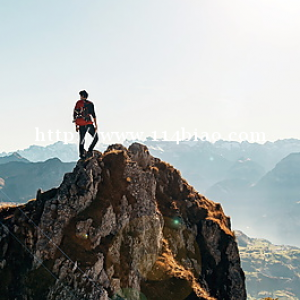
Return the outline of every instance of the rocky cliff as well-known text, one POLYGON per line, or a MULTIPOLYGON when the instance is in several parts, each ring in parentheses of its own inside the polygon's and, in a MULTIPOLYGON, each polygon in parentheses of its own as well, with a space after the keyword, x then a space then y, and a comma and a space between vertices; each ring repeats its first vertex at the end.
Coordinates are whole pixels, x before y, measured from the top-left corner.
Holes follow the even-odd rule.
POLYGON ((110 145, 104 153, 95 151, 93 158, 85 161, 79 160, 72 173, 66 173, 60 186, 45 192, 38 191, 36 198, 23 205, 2 207, 0 214, 0 299, 36 300, 47 299, 91 299, 103 300, 112 299, 143 300, 224 299, 241 300, 246 299, 245 280, 241 266, 237 244, 230 226, 230 220, 224 213, 220 204, 212 202, 199 193, 182 178, 180 172, 167 163, 151 156, 146 146, 134 142, 127 148, 120 144, 110 145))

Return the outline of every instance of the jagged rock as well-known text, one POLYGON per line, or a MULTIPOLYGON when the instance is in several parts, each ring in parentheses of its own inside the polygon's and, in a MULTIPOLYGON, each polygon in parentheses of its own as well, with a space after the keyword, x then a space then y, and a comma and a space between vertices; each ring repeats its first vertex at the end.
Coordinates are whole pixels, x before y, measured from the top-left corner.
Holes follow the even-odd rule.
POLYGON ((245 277, 240 265, 240 259, 236 241, 230 226, 230 219, 224 215, 221 205, 213 202, 201 195, 182 178, 180 172, 167 163, 151 156, 146 146, 138 143, 133 143, 128 149, 121 144, 110 145, 104 153, 94 151, 94 157, 84 161, 79 160, 73 172, 66 174, 59 188, 44 192, 38 191, 37 199, 16 207, 4 207, 0 212, 0 299, 37 300, 95 299, 100 300, 116 299, 145 300, 221 299, 246 300, 245 277))

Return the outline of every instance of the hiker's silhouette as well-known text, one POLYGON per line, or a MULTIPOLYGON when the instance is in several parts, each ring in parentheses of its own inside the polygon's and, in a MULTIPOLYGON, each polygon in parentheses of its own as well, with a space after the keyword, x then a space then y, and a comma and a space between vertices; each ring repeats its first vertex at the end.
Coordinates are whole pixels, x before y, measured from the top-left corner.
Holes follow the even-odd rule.
POLYGON ((79 155, 81 159, 92 156, 93 154, 93 150, 95 146, 98 141, 97 124, 96 115, 94 109, 94 105, 91 101, 87 100, 89 94, 85 90, 79 91, 80 98, 77 102, 74 109, 73 116, 73 121, 76 125, 76 131, 79 132, 80 139, 79 140, 79 155), (87 132, 94 138, 88 149, 88 152, 85 151, 84 146, 85 140, 85 136, 87 132))

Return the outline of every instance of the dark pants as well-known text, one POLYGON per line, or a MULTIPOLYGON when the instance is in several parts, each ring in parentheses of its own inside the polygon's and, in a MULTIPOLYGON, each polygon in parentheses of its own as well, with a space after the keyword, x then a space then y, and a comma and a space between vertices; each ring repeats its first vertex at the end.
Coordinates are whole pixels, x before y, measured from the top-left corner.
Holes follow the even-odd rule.
POLYGON ((93 138, 93 140, 91 144, 88 149, 88 151, 92 151, 98 141, 98 135, 93 124, 89 124, 87 125, 79 126, 79 135, 80 139, 79 144, 79 152, 80 156, 84 155, 84 150, 85 136, 88 131, 90 134, 93 138))

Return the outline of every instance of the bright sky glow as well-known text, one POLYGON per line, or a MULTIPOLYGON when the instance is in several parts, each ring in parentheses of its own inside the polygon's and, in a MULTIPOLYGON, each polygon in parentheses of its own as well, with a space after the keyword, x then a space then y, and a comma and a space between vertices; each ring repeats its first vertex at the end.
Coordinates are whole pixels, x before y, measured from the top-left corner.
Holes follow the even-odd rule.
POLYGON ((81 89, 86 89, 95 105, 99 130, 106 132, 144 132, 146 136, 165 131, 170 135, 183 127, 189 132, 219 132, 226 141, 230 132, 264 132, 267 140, 272 141, 285 138, 300 138, 299 122, 300 68, 300 2, 296 0, 147 0, 66 0, 62 1, 20 0, 1 0, 0 20, 1 54, 0 58, 1 116, 0 120, 1 136, 0 152, 25 148, 32 144, 52 144, 56 139, 36 142, 36 127, 43 133, 49 130, 75 133, 72 121, 72 111, 81 89))

